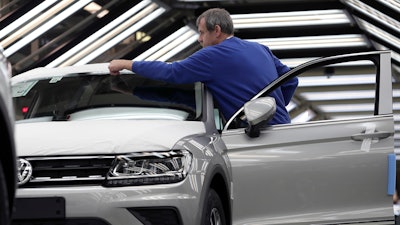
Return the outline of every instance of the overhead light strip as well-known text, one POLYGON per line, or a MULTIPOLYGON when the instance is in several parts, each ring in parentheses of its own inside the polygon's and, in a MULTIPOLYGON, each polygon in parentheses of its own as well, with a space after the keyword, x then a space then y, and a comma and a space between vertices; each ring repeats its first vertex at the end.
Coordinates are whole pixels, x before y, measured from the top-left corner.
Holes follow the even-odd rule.
MULTIPOLYGON (((175 47, 176 48, 182 49, 180 47, 180 45, 195 35, 197 34, 195 33, 193 33, 189 31, 187 32, 175 39, 171 42, 158 51, 157 54, 154 54, 153 57, 156 57, 153 60, 165 61, 166 60, 170 57, 168 56, 173 56, 172 52, 175 48, 175 53, 176 51, 175 47)), ((151 60, 153 59, 148 59, 151 60)))
POLYGON ((111 39, 107 42, 100 46, 92 52, 74 64, 75 65, 80 65, 88 63, 92 60, 99 56, 101 54, 108 50, 122 41, 150 22, 152 21, 166 11, 166 9, 164 8, 159 8, 138 22, 134 24, 123 32, 111 39))
POLYGON ((400 23, 396 20, 371 7, 368 5, 357 0, 346 0, 345 3, 349 5, 353 8, 361 12, 365 15, 389 27, 395 31, 399 31, 400 29, 400 23))
MULTIPOLYGON (((309 57, 307 58, 281 58, 282 63, 286 65, 291 68, 293 68, 307 62, 320 58, 321 57, 309 57)), ((339 67, 342 66, 364 66, 368 65, 369 66, 373 66, 373 64, 371 61, 365 60, 358 60, 360 61, 345 62, 338 64, 336 64, 334 65, 339 67)))
POLYGON ((397 0, 378 0, 379 2, 396 11, 399 13, 400 13, 400 2, 397 0))
MULTIPOLYGON (((318 108, 327 113, 346 113, 365 112, 374 112, 374 107, 375 109, 374 103, 369 104, 367 103, 353 103, 351 104, 330 104, 318 105, 318 108)), ((400 110, 400 103, 393 103, 393 110, 397 111, 400 110)))
MULTIPOLYGON (((98 12, 102 9, 102 6, 94 2, 91 2, 91 3, 84 7, 84 10, 88 11, 89 13, 94 14, 98 12)), ((103 10, 99 13, 98 13, 96 17, 100 19, 101 18, 108 14, 110 12, 107 10, 103 10)))
POLYGON ((35 29, 42 24, 67 7, 74 2, 71 0, 66 0, 68 1, 63 1, 52 7, 35 18, 31 21, 26 24, 13 32, 8 37, 1 41, 1 45, 5 48, 9 47, 11 44, 25 36, 30 32, 35 29))
POLYGON ((376 79, 375 74, 367 74, 363 75, 359 74, 360 75, 334 75, 327 77, 329 76, 315 76, 299 77, 299 82, 298 86, 301 87, 311 87, 326 86, 330 86, 349 85, 349 84, 353 85, 370 84, 374 84, 376 83, 376 79))
POLYGON ((122 24, 127 20, 144 8, 150 4, 151 4, 151 0, 144 0, 139 3, 130 9, 114 20, 78 44, 50 63, 45 67, 55 67, 59 66, 64 62, 75 55, 79 53, 83 49, 103 36, 107 34, 121 24, 122 24))
POLYGON ((374 104, 370 104, 364 103, 366 104, 361 103, 357 104, 358 103, 355 103, 351 104, 333 104, 319 105, 318 108, 327 113, 343 113, 348 112, 346 113, 357 112, 373 112, 374 110, 374 104))
POLYGON ((307 122, 313 119, 314 117, 315 119, 316 114, 313 110, 309 109, 305 110, 305 111, 301 113, 297 116, 295 118, 291 119, 291 123, 293 124, 294 123, 302 123, 307 122))
POLYGON ((170 35, 166 38, 143 53, 133 60, 151 60, 166 61, 184 49, 188 46, 196 42, 198 38, 197 32, 192 29, 188 26, 184 26, 170 35))
MULTIPOLYGON (((301 92, 300 95, 310 101, 315 101, 334 100, 339 100, 360 99, 371 99, 375 98, 375 90, 350 90, 348 91, 327 91, 305 92, 301 92)), ((400 98, 400 90, 393 90, 393 97, 396 98, 400 98)))
POLYGON ((178 45, 162 57, 159 58, 159 60, 166 61, 173 57, 175 55, 180 52, 187 47, 194 43, 198 40, 198 35, 196 34, 192 34, 188 39, 178 45))
POLYGON ((286 65, 291 68, 293 68, 302 64, 308 62, 312 60, 317 59, 316 57, 312 58, 310 57, 308 58, 282 58, 280 59, 282 63, 286 65))
POLYGON ((351 119, 363 117, 370 117, 372 115, 371 112, 359 112, 355 114, 343 115, 340 114, 336 115, 335 114, 329 115, 329 117, 330 119, 339 120, 351 119))
POLYGON ((161 49, 169 43, 181 36, 185 33, 190 29, 188 26, 184 26, 159 42, 141 54, 134 59, 134 60, 138 61, 142 60, 146 60, 155 58, 157 58, 152 55, 154 55, 161 49))
POLYGON ((357 18, 357 20, 364 29, 365 31, 378 38, 379 39, 383 40, 384 42, 392 44, 399 47, 400 49, 400 40, 396 37, 381 29, 359 18, 357 18))
POLYGON ((264 27, 286 27, 301 26, 308 25, 306 26, 319 25, 342 24, 349 24, 350 21, 346 14, 341 10, 315 10, 313 11, 284 12, 274 13, 263 13, 241 14, 235 14, 231 15, 234 25, 235 29, 257 28, 264 27))
POLYGON ((8 57, 41 35, 62 21, 66 18, 85 6, 86 5, 92 1, 93 0, 80 0, 65 10, 55 16, 47 22, 40 26, 20 40, 11 46, 9 48, 5 49, 4 54, 8 57))
POLYGON ((46 0, 41 3, 34 8, 17 19, 5 27, 1 30, 0 31, 0 39, 7 36, 8 35, 12 32, 19 28, 23 29, 25 27, 28 27, 33 28, 33 27, 28 25, 24 25, 25 23, 35 17, 40 13, 41 13, 46 9, 57 2, 57 0, 46 0), (25 26, 24 27, 20 27, 23 26, 25 26))
POLYGON ((342 100, 363 99, 374 99, 375 97, 375 91, 373 90, 360 90, 356 91, 352 90, 354 91, 335 91, 333 92, 329 91, 323 92, 325 91, 313 92, 302 92, 301 91, 300 96, 304 98, 308 101, 333 101, 342 100))
POLYGON ((288 50, 299 49, 322 48, 354 47, 359 46, 367 46, 367 43, 361 35, 353 34, 348 35, 335 35, 315 36, 299 37, 277 38, 250 39, 247 40, 254 41, 262 44, 268 46, 272 50, 288 50))

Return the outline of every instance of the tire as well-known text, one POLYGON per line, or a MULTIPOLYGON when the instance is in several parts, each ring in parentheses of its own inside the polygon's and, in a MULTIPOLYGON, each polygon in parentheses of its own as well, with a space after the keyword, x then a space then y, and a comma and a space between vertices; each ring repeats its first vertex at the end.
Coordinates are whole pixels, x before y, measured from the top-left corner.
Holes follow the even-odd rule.
POLYGON ((202 224, 203 225, 226 225, 225 213, 224 210, 221 199, 217 193, 214 189, 210 189, 210 190, 207 195, 206 202, 203 209, 202 224))
POLYGON ((10 211, 8 201, 8 194, 7 190, 5 177, 3 167, 0 161, 0 225, 9 225, 10 223, 10 211))

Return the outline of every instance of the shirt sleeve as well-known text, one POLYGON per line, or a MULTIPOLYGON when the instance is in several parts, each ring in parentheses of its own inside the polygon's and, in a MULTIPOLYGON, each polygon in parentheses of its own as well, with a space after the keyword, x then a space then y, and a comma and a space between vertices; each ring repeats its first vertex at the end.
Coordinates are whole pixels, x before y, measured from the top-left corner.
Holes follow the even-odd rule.
POLYGON ((183 83, 204 82, 211 79, 212 73, 211 75, 212 62, 208 56, 207 57, 207 52, 202 49, 198 51, 184 60, 170 63, 158 61, 135 61, 132 65, 132 71, 142 76, 147 77, 153 79, 160 80, 173 83, 183 83))
POLYGON ((285 102, 285 105, 288 105, 290 101, 294 95, 295 92, 298 85, 298 78, 296 77, 293 78, 283 84, 281 88, 285 102))
MULTIPOLYGON (((281 88, 285 103, 287 106, 294 95, 296 89, 298 85, 298 79, 299 78, 295 77, 285 82, 281 87, 281 88)), ((290 71, 290 68, 284 64, 271 52, 271 53, 273 56, 275 66, 279 76, 283 75, 284 74, 289 71, 290 71)))

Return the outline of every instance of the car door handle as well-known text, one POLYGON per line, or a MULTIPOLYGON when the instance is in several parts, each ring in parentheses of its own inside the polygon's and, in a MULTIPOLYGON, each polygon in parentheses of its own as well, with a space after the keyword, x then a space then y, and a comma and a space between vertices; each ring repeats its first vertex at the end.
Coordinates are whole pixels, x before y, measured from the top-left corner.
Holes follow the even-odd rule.
POLYGON ((363 140, 368 138, 375 139, 383 139, 388 137, 393 133, 389 132, 381 131, 375 131, 377 132, 369 133, 362 133, 356 134, 351 136, 351 139, 355 141, 363 141, 363 140))

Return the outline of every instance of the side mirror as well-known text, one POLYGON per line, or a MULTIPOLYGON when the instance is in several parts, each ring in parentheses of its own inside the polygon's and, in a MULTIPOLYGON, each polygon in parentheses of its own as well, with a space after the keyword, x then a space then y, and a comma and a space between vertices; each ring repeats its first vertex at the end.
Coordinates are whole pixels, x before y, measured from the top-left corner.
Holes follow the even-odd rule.
POLYGON ((250 137, 258 137, 260 134, 260 130, 266 123, 272 119, 276 111, 276 103, 274 97, 264 97, 255 99, 244 104, 244 112, 249 126, 245 130, 246 134, 250 137))

